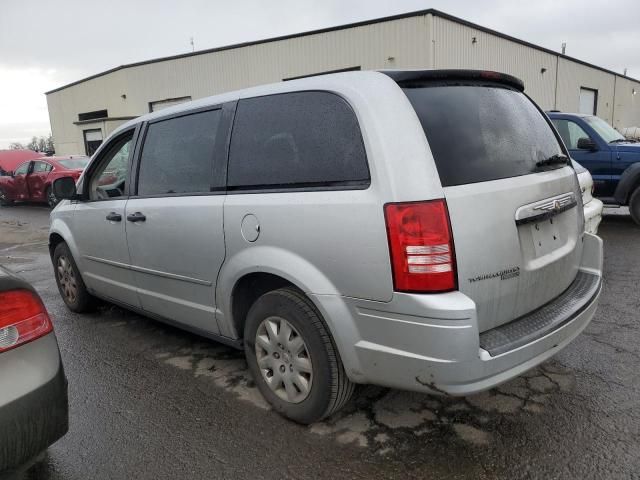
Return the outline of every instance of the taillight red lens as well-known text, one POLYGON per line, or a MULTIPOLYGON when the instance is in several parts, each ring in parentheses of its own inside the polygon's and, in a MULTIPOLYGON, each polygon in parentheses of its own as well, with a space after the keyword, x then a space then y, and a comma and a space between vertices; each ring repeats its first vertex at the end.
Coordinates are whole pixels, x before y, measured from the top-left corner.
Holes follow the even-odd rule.
POLYGON ((418 293, 430 293, 456 290, 456 268, 453 241, 448 213, 445 200, 439 199, 431 201, 389 204, 385 205, 385 215, 394 281, 395 291, 418 293))
POLYGON ((13 290, 0 293, 0 353, 12 349, 50 333, 53 329, 49 316, 39 297, 31 291, 25 290, 13 290))

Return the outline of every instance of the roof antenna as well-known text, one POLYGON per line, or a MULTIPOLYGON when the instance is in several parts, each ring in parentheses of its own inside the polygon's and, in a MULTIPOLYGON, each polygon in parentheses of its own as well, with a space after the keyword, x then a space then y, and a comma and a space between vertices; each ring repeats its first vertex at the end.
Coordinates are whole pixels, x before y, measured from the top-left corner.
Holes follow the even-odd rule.
POLYGON ((193 37, 190 37, 190 44, 192 48, 192 52, 196 51, 195 50, 194 39, 193 37))
POLYGON ((562 55, 565 55, 566 51, 566 44, 567 46, 566 42, 563 42, 562 45, 562 55))
POLYGON ((627 70, 628 70, 625 66, 623 75, 626 76, 627 76, 627 70))

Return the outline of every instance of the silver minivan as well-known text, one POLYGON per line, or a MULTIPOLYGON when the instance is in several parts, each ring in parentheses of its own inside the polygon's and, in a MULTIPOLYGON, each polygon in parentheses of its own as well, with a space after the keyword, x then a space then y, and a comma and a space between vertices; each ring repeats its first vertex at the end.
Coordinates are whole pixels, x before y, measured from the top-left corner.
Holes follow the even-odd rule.
POLYGON ((302 424, 316 421, 340 409, 351 397, 355 384, 374 384, 435 394, 465 395, 489 389, 534 367, 565 347, 586 327, 594 314, 602 283, 602 240, 585 232, 580 188, 563 144, 546 116, 525 94, 521 80, 492 71, 412 71, 350 72, 307 78, 223 94, 144 115, 118 128, 95 154, 77 185, 68 179, 55 183, 56 196, 66 199, 52 212, 49 244, 60 292, 70 310, 84 312, 100 298, 242 349, 261 393, 282 414, 302 424))

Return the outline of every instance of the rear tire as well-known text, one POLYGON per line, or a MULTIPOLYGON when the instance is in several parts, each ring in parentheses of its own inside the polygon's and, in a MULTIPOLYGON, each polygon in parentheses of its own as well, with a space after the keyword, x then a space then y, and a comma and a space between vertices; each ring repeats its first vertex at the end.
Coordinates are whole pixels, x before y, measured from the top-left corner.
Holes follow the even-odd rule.
POLYGON ((0 188, 0 206, 10 206, 14 203, 13 200, 8 199, 8 198, 4 189, 0 188))
POLYGON ((632 218, 636 224, 640 225, 640 186, 638 186, 631 195, 629 203, 629 210, 632 218))
POLYGON ((54 272, 58 289, 64 302, 71 311, 78 313, 82 313, 90 311, 96 306, 96 299, 88 292, 68 246, 65 242, 61 242, 54 250, 53 259, 54 272))
POLYGON ((45 196, 48 204, 51 209, 55 208, 55 207, 59 202, 54 193, 53 194, 52 186, 47 187, 47 188, 45 192, 45 196))
POLYGON ((319 421, 342 408, 352 396, 355 386, 347 377, 337 349, 323 320, 313 304, 307 297, 296 289, 287 287, 265 293, 253 304, 248 313, 244 334, 245 355, 252 375, 261 393, 278 413, 298 423, 309 424, 319 421))

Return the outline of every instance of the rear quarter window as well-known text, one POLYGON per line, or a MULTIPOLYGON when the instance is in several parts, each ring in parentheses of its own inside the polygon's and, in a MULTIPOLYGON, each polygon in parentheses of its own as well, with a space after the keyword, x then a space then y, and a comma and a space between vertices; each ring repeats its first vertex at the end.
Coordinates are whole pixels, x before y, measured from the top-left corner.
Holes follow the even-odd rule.
POLYGON ((529 99, 519 91, 503 86, 471 85, 443 85, 437 84, 403 89, 417 114, 430 146, 443 187, 501 179, 524 175, 538 171, 537 162, 563 153, 554 133, 544 116, 529 99))
POLYGON ((339 96, 331 93, 314 91, 282 94, 239 100, 230 145, 228 176, 228 189, 259 189, 321 187, 361 187, 369 185, 369 173, 363 141, 356 116, 349 104, 339 96))

